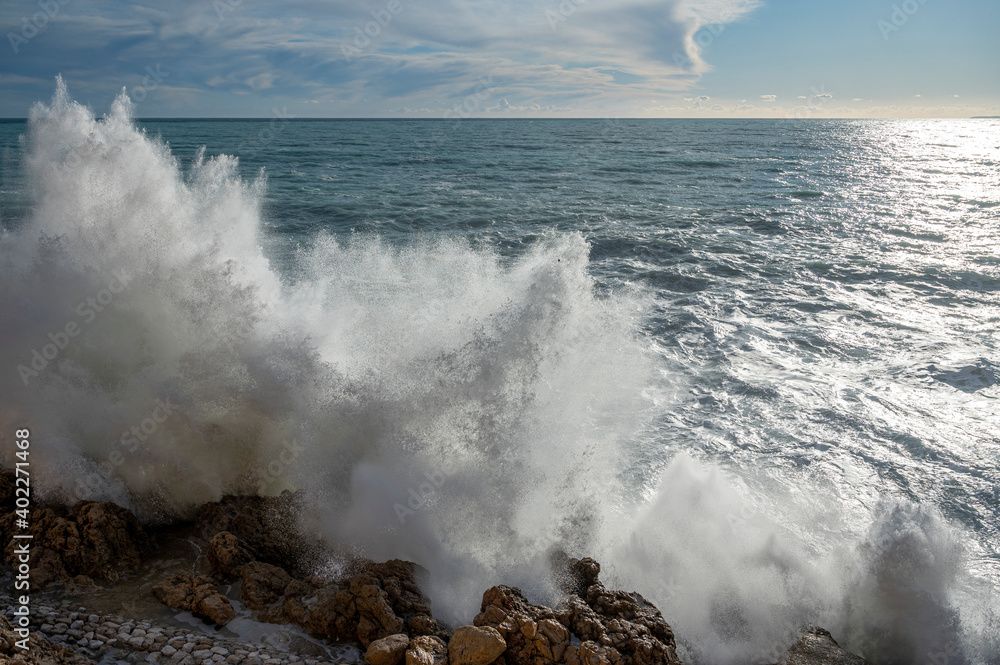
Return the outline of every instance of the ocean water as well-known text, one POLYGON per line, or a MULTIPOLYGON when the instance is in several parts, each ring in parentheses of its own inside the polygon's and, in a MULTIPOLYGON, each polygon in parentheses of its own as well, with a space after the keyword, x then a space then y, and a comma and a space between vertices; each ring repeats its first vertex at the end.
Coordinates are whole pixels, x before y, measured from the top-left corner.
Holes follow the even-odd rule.
POLYGON ((806 622, 828 627, 842 644, 880 663, 999 663, 1000 650, 1000 120, 836 121, 832 120, 132 121, 127 102, 85 110, 61 90, 25 123, 0 123, 0 354, 0 425, 5 436, 30 423, 33 485, 41 498, 116 500, 152 523, 183 519, 197 505, 229 493, 302 489, 311 508, 305 527, 350 553, 413 559, 428 568, 435 613, 454 623, 471 620, 487 585, 520 584, 538 603, 554 598, 546 563, 554 548, 599 559, 607 584, 637 590, 657 605, 674 628, 685 660, 698 664, 771 663, 806 622))

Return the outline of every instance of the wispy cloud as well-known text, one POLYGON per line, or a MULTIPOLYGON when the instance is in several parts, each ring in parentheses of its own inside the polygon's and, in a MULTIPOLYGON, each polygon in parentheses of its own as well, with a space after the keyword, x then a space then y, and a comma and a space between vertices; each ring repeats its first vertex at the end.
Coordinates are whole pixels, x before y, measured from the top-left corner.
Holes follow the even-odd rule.
MULTIPOLYGON (((201 92, 201 97, 253 93, 264 107, 270 99, 308 99, 331 111, 361 107, 446 109, 465 96, 480 77, 492 72, 498 98, 506 99, 511 109, 557 108, 597 110, 688 89, 707 68, 694 35, 706 25, 723 25, 740 20, 759 5, 758 0, 581 0, 554 25, 550 14, 561 10, 557 1, 370 0, 366 2, 292 0, 274 6, 247 2, 227 4, 224 13, 205 0, 178 0, 167 10, 155 4, 96 0, 86 3, 69 3, 16 58, 17 73, 26 79, 50 81, 61 72, 77 95, 97 95, 139 83, 144 67, 158 63, 174 74, 170 84, 201 92)), ((16 0, 3 4, 0 14, 2 33, 18 29, 23 14, 37 8, 33 3, 16 0)))

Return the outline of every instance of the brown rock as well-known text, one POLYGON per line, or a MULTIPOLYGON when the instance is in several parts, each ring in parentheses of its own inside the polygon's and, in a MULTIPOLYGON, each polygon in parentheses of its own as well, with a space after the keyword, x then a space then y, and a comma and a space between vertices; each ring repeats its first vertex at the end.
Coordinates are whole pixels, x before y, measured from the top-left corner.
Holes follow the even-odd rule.
POLYGON ((411 635, 429 635, 446 636, 440 625, 430 615, 429 603, 415 582, 420 569, 414 564, 397 560, 392 560, 381 564, 365 561, 355 561, 350 571, 350 576, 317 591, 315 600, 309 606, 307 620, 301 624, 313 635, 336 640, 357 640, 366 647, 372 642, 394 634, 404 633, 409 627, 411 635))
POLYGON ((658 665, 679 663, 673 632, 658 610, 639 594, 608 590, 598 579, 600 565, 590 559, 567 559, 562 579, 570 580, 568 587, 578 591, 583 584, 588 584, 585 595, 569 595, 564 601, 558 614, 560 621, 584 641, 577 649, 573 658, 591 665, 603 665, 605 660, 612 664, 620 662, 624 665, 658 665))
POLYGON ((210 541, 207 550, 207 557, 213 573, 225 577, 239 576, 241 567, 253 560, 253 555, 241 540, 233 534, 227 531, 217 533, 210 541))
POLYGON ((505 651, 507 646, 506 642, 497 630, 492 627, 461 626, 455 629, 448 644, 449 665, 487 665, 493 662, 505 651))
POLYGON ((443 640, 435 636, 418 636, 411 640, 405 654, 406 665, 447 665, 448 659, 448 649, 443 640))
POLYGON ((366 652, 365 658, 369 665, 399 665, 404 659, 410 640, 409 636, 404 633, 400 633, 377 640, 370 643, 366 652))
POLYGON ((196 519, 195 531, 198 536, 211 540, 217 533, 225 531, 236 537, 253 559, 288 569, 295 576, 306 577, 313 566, 322 547, 318 541, 304 537, 297 528, 301 499, 299 494, 286 491, 277 497, 241 496, 226 496, 218 503, 207 504, 201 508, 196 519))
POLYGON ((284 593, 292 578, 284 569, 270 564, 254 561, 241 567, 241 591, 243 602, 249 609, 262 610, 284 598, 284 593))
POLYGON ((358 614, 357 636, 362 645, 367 646, 371 641, 402 632, 405 625, 404 621, 395 614, 389 600, 389 594, 377 584, 360 584, 359 577, 352 579, 351 589, 358 614))
POLYGON ((585 598, 587 589, 592 585, 597 582, 600 571, 600 564, 591 558, 575 559, 568 556, 563 552, 558 551, 551 556, 553 574, 559 588, 567 595, 575 595, 585 598))
POLYGON ((800 640, 792 646, 785 658, 778 665, 872 665, 869 661, 853 654, 840 647, 829 632, 821 628, 812 627, 804 631, 800 640))
POLYGON ((92 578, 112 582, 118 581, 123 573, 133 572, 138 569, 144 554, 150 549, 150 542, 137 518, 129 511, 112 503, 79 503, 73 509, 79 530, 81 549, 81 565, 76 574, 83 574, 92 578))
MULTIPOLYGON (((305 600, 316 594, 316 588, 307 582, 293 578, 289 573, 280 567, 255 561, 240 566, 242 599, 249 608, 257 611, 256 620, 274 623, 292 623, 304 627, 318 635, 327 635, 317 625, 315 631, 309 627, 309 602, 318 610, 329 607, 328 603, 320 604, 305 600)), ((349 639, 355 636, 351 633, 349 639)))
MULTIPOLYGON (((46 506, 35 509, 30 516, 30 526, 27 532, 33 536, 31 552, 32 584, 40 588, 54 582, 65 582, 82 575, 97 581, 116 582, 124 575, 136 572, 150 546, 149 539, 136 518, 131 512, 112 503, 80 502, 70 509, 46 506)), ((17 513, 11 512, 0 519, 0 531, 5 539, 4 559, 9 565, 14 563, 16 541, 9 536, 23 531, 16 529, 17 513)))
POLYGON ((153 593, 162 602, 172 608, 188 611, 205 618, 219 625, 224 625, 235 617, 235 613, 228 598, 220 592, 208 576, 199 576, 192 579, 187 573, 178 573, 172 577, 162 580, 153 586, 153 593))
POLYGON ((570 644, 570 632, 559 620, 555 612, 548 607, 531 605, 517 588, 498 586, 485 591, 481 607, 483 611, 473 619, 476 627, 494 627, 507 644, 503 657, 508 665, 548 665, 562 661, 570 644))
POLYGON ((440 623, 428 614, 415 614, 410 616, 406 620, 406 625, 407 631, 411 636, 428 635, 434 635, 444 638, 448 637, 448 631, 442 627, 440 623))
POLYGON ((335 586, 318 589, 315 601, 309 606, 307 620, 304 627, 310 634, 335 640, 351 640, 356 639, 357 629, 357 611, 354 598, 348 590, 335 586))

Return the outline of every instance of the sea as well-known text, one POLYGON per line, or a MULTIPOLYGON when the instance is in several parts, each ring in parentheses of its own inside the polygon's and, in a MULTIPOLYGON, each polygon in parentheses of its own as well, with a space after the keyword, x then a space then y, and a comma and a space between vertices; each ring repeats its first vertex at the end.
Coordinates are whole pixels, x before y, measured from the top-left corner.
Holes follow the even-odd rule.
MULTIPOLYGON (((806 624, 823 626, 844 646, 876 663, 1000 664, 1000 120, 451 119, 447 120, 137 119, 124 97, 99 110, 81 106, 61 87, 25 121, 0 121, 0 424, 5 439, 29 426, 34 500, 114 500, 153 525, 188 519, 199 504, 232 493, 302 492, 310 512, 299 526, 352 555, 414 560, 426 568, 434 613, 453 625, 471 622, 485 588, 500 583, 519 585, 533 602, 557 602, 549 565, 554 551, 597 558, 606 585, 639 593, 663 611, 687 664, 774 663, 806 624)), ((14 464, 14 447, 4 444, 3 463, 14 464)))

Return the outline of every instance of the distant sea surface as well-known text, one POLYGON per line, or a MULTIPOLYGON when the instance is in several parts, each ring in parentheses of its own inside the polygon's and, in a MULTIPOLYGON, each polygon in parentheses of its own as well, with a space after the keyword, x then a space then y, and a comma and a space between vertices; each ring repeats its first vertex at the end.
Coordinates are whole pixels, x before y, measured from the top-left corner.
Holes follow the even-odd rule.
MULTIPOLYGON (((777 531, 820 558, 842 546, 853 548, 878 585, 912 576, 930 581, 900 594, 904 605, 931 596, 956 619, 968 662, 998 662, 997 606, 1000 562, 1000 120, 461 120, 200 121, 138 120, 149 138, 165 142, 183 172, 204 147, 204 156, 235 155, 244 183, 265 176, 259 202, 262 250, 282 279, 293 280, 304 250, 322 238, 345 245, 375 238, 389 251, 405 251, 447 238, 511 267, 536 247, 578 236, 590 257, 584 271, 597 298, 628 294, 636 304, 635 342, 653 357, 656 380, 621 475, 637 501, 653 496, 678 458, 702 472, 706 467, 733 478, 777 531), (961 564, 943 560, 934 519, 958 540, 961 564)), ((16 232, 33 213, 38 193, 22 170, 24 123, 1 123, 0 224, 16 232)), ((755 593, 736 580, 706 592, 718 599, 689 627, 688 655, 703 662, 739 661, 717 644, 753 618, 728 619, 721 596, 755 593)), ((646 590, 684 636, 682 611, 654 587, 646 590)), ((840 636, 857 647, 878 651, 877 639, 843 628, 840 636)), ((592 347, 595 358, 621 350, 592 347)), ((940 662, 924 652, 909 662, 940 662)))

